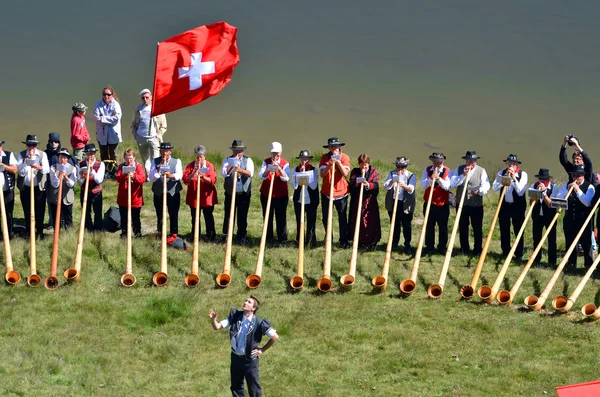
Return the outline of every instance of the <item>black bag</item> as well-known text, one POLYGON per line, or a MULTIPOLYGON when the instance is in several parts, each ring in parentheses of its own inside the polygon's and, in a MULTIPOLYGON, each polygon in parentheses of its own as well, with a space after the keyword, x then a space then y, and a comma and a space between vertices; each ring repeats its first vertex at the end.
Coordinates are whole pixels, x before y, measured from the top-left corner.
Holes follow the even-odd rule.
POLYGON ((116 173, 118 169, 118 164, 113 160, 105 160, 103 161, 105 168, 105 179, 110 179, 115 180, 116 178, 116 173))
POLYGON ((114 206, 110 206, 104 215, 104 227, 106 231, 111 232, 116 232, 120 230, 121 226, 121 220, 120 213, 118 208, 114 206))

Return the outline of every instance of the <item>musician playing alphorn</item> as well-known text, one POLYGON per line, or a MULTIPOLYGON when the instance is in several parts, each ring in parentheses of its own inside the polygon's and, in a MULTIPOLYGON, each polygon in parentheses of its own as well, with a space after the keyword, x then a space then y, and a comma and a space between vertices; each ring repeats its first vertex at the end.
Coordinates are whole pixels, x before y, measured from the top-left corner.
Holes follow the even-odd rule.
POLYGON ((282 145, 278 142, 272 142, 270 151, 271 156, 263 161, 259 173, 259 177, 263 181, 260 188, 260 198, 264 219, 267 203, 270 184, 271 179, 274 177, 270 211, 267 222, 267 226, 266 241, 273 241, 274 236, 273 229, 273 218, 275 217, 276 221, 277 239, 280 243, 287 241, 287 229, 286 212, 289 201, 288 190, 288 183, 290 175, 290 169, 288 161, 281 157, 282 151, 282 145))
MULTIPOLYGON (((559 196, 560 189, 552 180, 549 170, 545 168, 540 168, 539 172, 534 176, 538 179, 529 188, 541 191, 538 208, 533 211, 532 218, 533 246, 537 247, 543 235, 544 228, 548 228, 558 210, 551 207, 551 199, 559 196)), ((548 257, 548 264, 552 266, 556 266, 557 257, 556 236, 556 229, 554 226, 547 237, 548 249, 547 253, 548 257)), ((540 264, 542 257, 541 249, 533 263, 540 264)))
MULTIPOLYGON (((79 163, 79 170, 78 185, 83 186, 86 180, 89 179, 89 187, 85 218, 85 229, 89 231, 98 231, 103 230, 103 216, 102 207, 103 201, 102 188, 102 184, 105 174, 105 167, 104 162, 100 161, 96 158, 97 150, 95 144, 86 144, 83 151, 87 159, 79 163), (94 215, 93 222, 91 213, 93 209, 94 215)), ((80 192, 80 201, 83 206, 85 190, 82 188, 80 192)))
POLYGON ((62 148, 58 154, 58 163, 50 166, 50 185, 48 188, 47 196, 49 208, 52 214, 56 214, 59 204, 61 207, 61 218, 60 222, 61 228, 68 229, 73 226, 72 210, 75 197, 73 188, 77 180, 77 167, 70 164, 71 155, 66 148, 62 148), (58 192, 61 174, 63 179, 62 184, 62 197, 58 198, 58 192))
POLYGON ((424 191, 423 213, 425 213, 429 196, 432 180, 436 182, 434 188, 429 216, 427 220, 426 226, 425 244, 424 253, 432 253, 435 249, 435 226, 438 225, 438 242, 437 249, 440 254, 445 254, 448 238, 449 196, 450 182, 452 174, 452 170, 443 164, 447 157, 442 153, 437 153, 433 152, 429 157, 433 164, 424 169, 421 181, 421 187, 424 191))
MULTIPOLYGON (((39 142, 36 135, 27 135, 26 140, 22 142, 26 145, 27 149, 19 153, 17 160, 18 176, 17 185, 20 190, 20 197, 23 208, 25 219, 29 219, 31 212, 31 205, 34 205, 36 237, 43 238, 43 225, 45 213, 46 201, 46 183, 49 170, 49 165, 46 153, 37 148, 39 142), (34 203, 30 203, 30 187, 33 183, 34 189, 34 203), (33 181, 30 180, 30 169, 33 169, 33 181)), ((30 222, 25 223, 27 236, 30 232, 30 222)))
POLYGON ((408 158, 402 156, 397 158, 394 163, 396 170, 389 173, 384 184, 384 186, 387 191, 385 202, 386 209, 392 222, 393 206, 394 199, 400 201, 398 210, 397 209, 392 240, 392 249, 396 250, 399 246, 400 234, 402 229, 404 240, 404 252, 410 256, 413 252, 411 247, 412 231, 412 222, 415 204, 415 196, 416 176, 407 169, 409 162, 408 158), (396 186, 400 187, 396 198, 396 186), (397 182, 393 181, 396 175, 397 182))
POLYGON ((141 209, 144 203, 143 198, 143 185, 146 181, 145 166, 137 162, 134 150, 130 148, 125 150, 124 155, 124 162, 120 164, 116 173, 116 180, 118 184, 117 203, 119 207, 119 212, 121 220, 121 238, 126 239, 128 225, 126 221, 128 217, 128 190, 131 189, 131 215, 132 231, 135 238, 142 238, 141 227, 141 219, 140 217, 141 209), (124 167, 133 167, 133 172, 124 173, 124 167), (131 177, 131 187, 129 184, 129 177, 131 177))
MULTIPOLYGON (((506 190, 503 203, 499 213, 499 220, 501 240, 501 247, 504 258, 507 256, 511 248, 511 236, 510 227, 512 221, 513 230, 516 236, 524 221, 527 203, 526 202, 526 193, 528 185, 528 177, 527 173, 519 168, 520 162, 516 154, 510 154, 504 161, 507 167, 498 173, 493 184, 493 190, 498 191, 503 187, 503 177, 507 177, 510 183, 506 190)), ((514 254, 517 261, 522 261, 524 250, 524 241, 522 237, 518 243, 514 254)))
POLYGON ((469 242, 469 225, 471 225, 473 232, 473 248, 472 255, 479 256, 482 250, 483 222, 484 213, 483 196, 488 192, 491 187, 486 170, 477 164, 477 160, 480 158, 475 151, 467 151, 464 157, 465 164, 458 166, 454 172, 451 181, 451 187, 457 187, 456 196, 460 198, 465 187, 464 182, 467 175, 471 171, 471 176, 468 182, 467 190, 459 222, 459 229, 460 249, 462 254, 469 255, 471 254, 469 242))
POLYGON ((318 170, 311 163, 312 156, 309 150, 305 149, 300 151, 298 156, 299 162, 298 166, 292 170, 291 185, 294 190, 293 197, 294 208, 296 217, 296 242, 299 242, 300 225, 301 217, 301 198, 302 186, 299 185, 296 174, 300 172, 308 172, 312 174, 305 189, 304 199, 306 219, 306 224, 305 228, 306 232, 305 241, 309 244, 310 248, 315 248, 317 244, 316 233, 316 225, 317 209, 319 202, 318 179, 318 170))
POLYGON ((349 231, 348 236, 353 237, 355 233, 355 227, 357 216, 360 216, 359 245, 364 248, 374 249, 381 238, 381 226, 379 208, 377 198, 379 191, 379 172, 374 167, 370 165, 370 157, 366 154, 361 154, 358 158, 359 166, 351 171, 349 184, 351 195, 349 222, 349 231), (363 188, 362 206, 360 214, 357 213, 358 207, 358 200, 361 187, 363 188), (361 178, 364 172, 364 180, 360 182, 359 178, 361 178))
POLYGON ((2 188, 4 196, 6 212, 6 217, 9 236, 11 240, 13 236, 13 222, 14 200, 15 176, 18 170, 18 163, 13 153, 4 150, 2 146, 6 142, 0 139, 0 156, 3 168, 0 172, 0 185, 2 188))
POLYGON ((170 142, 162 142, 160 145, 160 157, 153 159, 149 175, 149 179, 152 184, 153 199, 157 220, 157 232, 161 233, 162 229, 163 207, 163 176, 167 177, 167 197, 166 201, 170 224, 170 236, 176 238, 178 233, 178 215, 180 207, 180 192, 182 188, 181 180, 183 175, 182 166, 180 159, 172 157, 172 151, 173 147, 170 142))

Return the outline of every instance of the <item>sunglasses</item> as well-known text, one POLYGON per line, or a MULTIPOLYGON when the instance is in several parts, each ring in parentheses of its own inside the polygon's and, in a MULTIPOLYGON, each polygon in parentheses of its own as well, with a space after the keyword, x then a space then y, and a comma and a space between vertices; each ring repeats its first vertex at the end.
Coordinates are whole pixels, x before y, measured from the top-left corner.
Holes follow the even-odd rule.
POLYGON ((148 99, 151 97, 149 96, 143 96, 142 99, 148 99))
POLYGON ((103 93, 103 96, 110 96, 108 97, 112 96, 112 93, 103 93))

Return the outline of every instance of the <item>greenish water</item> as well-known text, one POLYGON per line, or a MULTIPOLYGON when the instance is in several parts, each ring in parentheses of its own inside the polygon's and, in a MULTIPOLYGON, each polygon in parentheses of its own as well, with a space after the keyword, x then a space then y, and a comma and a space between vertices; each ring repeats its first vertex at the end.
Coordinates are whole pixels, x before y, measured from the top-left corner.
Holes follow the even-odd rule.
MULTIPOLYGON (((557 154, 563 134, 576 133, 597 163, 600 146, 594 139, 600 102, 600 57, 598 51, 600 3, 592 1, 565 2, 556 0, 508 1, 344 1, 193 1, 172 0, 82 2, 33 0, 25 2, 5 2, 0 7, 0 43, 3 53, 0 69, 4 92, 0 98, 3 141, 7 149, 18 149, 26 133, 37 133, 43 140, 51 130, 60 132, 67 143, 71 103, 81 100, 91 107, 100 97, 101 88, 108 82, 114 86, 124 109, 123 130, 125 136, 141 89, 152 85, 156 42, 196 26, 224 19, 237 27, 241 61, 229 86, 218 96, 196 106, 169 114, 167 138, 180 148, 202 143, 210 150, 225 151, 233 139, 243 139, 251 155, 267 154, 271 140, 283 142, 285 157, 292 158, 302 147, 318 151, 330 136, 340 136, 352 158, 363 152, 385 160, 404 155, 424 166, 431 151, 444 151, 451 166, 457 165, 466 150, 476 150, 491 172, 510 153, 517 153, 531 175, 542 165, 561 177, 557 154)), ((87 128, 94 129, 91 117, 87 128)))

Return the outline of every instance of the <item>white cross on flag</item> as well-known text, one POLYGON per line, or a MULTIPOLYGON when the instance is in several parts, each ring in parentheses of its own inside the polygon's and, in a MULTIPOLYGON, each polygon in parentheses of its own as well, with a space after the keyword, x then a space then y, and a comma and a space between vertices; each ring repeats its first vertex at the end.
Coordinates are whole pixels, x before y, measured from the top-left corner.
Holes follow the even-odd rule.
POLYGON ((182 108, 193 105, 219 93, 229 83, 234 68, 239 62, 239 55, 236 43, 237 28, 224 22, 220 22, 213 24, 201 26, 165 40, 158 44, 154 84, 154 89, 152 115, 164 114, 182 108))

